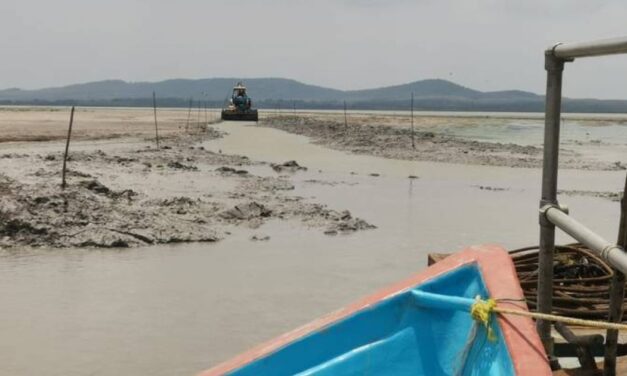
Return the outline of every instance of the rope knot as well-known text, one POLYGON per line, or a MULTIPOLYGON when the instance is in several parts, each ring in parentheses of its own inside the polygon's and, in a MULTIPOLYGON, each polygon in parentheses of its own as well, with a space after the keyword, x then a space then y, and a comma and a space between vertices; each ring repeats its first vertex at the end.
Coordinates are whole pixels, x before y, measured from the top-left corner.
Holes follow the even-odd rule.
POLYGON ((488 340, 492 342, 496 342, 497 338, 491 325, 492 314, 496 305, 496 301, 493 299, 482 300, 478 295, 475 299, 475 301, 471 307, 470 313, 472 318, 476 321, 484 326, 487 332, 488 340))

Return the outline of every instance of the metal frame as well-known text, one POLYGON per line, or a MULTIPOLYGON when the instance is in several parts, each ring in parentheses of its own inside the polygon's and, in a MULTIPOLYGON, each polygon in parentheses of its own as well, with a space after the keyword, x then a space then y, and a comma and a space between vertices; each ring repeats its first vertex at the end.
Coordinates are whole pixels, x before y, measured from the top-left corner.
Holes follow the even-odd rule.
MULTIPOLYGON (((615 274, 627 273, 627 255, 621 247, 608 242, 569 216, 566 210, 557 203, 557 187, 562 85, 562 76, 565 63, 572 62, 576 58, 627 53, 627 38, 618 38, 590 42, 566 44, 559 43, 545 51, 545 68, 547 72, 543 168, 542 179, 542 194, 540 202, 540 244, 538 294, 538 311, 544 313, 552 313, 553 279, 553 260, 555 245, 555 227, 557 226, 587 246, 606 260, 609 264, 620 272, 615 274)), ((610 312, 610 320, 617 321, 621 320, 624 289, 624 278, 618 277, 612 281, 610 312)), ((606 358, 604 375, 615 375, 616 335, 615 331, 608 331, 606 345, 606 358)), ((549 358, 553 361, 553 340, 551 336, 551 323, 540 319, 537 323, 537 329, 549 358)))

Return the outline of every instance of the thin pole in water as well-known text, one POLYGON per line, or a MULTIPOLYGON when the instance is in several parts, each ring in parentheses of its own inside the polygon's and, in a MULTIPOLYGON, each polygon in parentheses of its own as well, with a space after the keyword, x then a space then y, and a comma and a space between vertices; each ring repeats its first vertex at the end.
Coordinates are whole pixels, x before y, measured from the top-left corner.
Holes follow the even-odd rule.
POLYGON ((197 127, 198 131, 200 131, 201 125, 200 117, 201 115, 201 103, 199 100, 198 105, 197 122, 197 127))
POLYGON ((75 109, 74 105, 71 109, 71 112, 69 125, 67 138, 66 143, 63 163, 62 172, 62 189, 64 190, 66 186, 66 167, 69 148, 73 123, 73 120, 75 109))
POLYGON ((344 102, 344 119, 345 127, 346 131, 348 129, 347 116, 347 105, 345 100, 344 102))
POLYGON ((156 94, 153 90, 153 101, 154 119, 155 125, 156 145, 158 150, 160 148, 159 143, 159 137, 158 128, 157 115, 156 98, 156 94))
POLYGON ((414 123, 414 94, 412 91, 411 96, 411 132, 412 148, 415 149, 415 142, 414 123))
POLYGON ((193 98, 190 98, 189 108, 187 121, 186 124, 185 131, 187 132, 188 130, 191 117, 191 113, 193 102, 193 98))

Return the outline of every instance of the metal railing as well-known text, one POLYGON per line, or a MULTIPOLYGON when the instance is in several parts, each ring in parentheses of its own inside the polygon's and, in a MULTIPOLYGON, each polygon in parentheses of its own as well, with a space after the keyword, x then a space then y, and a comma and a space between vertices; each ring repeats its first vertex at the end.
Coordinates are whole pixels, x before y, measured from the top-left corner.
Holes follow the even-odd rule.
MULTIPOLYGON (((559 43, 545 51, 545 66, 547 77, 542 185, 542 195, 540 203, 540 244, 538 294, 538 311, 544 313, 552 313, 553 281, 553 264, 555 245, 555 227, 557 226, 601 256, 614 268, 618 270, 612 281, 610 296, 610 321, 620 321, 622 317, 622 304, 624 293, 624 273, 627 273, 627 255, 622 248, 605 240, 569 216, 566 211, 557 203, 557 185, 560 127, 562 90, 562 73, 566 62, 572 62, 576 58, 627 53, 627 37, 590 42, 566 44, 559 43)), ((608 331, 606 338, 606 345, 604 375, 615 375, 617 331, 608 331)), ((553 358, 553 342, 550 322, 538 320, 537 326, 539 335, 550 358, 553 358)))

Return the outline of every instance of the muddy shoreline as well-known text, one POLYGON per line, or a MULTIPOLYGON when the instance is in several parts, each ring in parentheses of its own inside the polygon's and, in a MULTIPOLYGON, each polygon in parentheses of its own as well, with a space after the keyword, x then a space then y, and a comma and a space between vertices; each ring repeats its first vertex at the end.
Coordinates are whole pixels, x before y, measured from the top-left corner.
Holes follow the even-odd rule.
MULTIPOLYGON (((423 129, 417 124, 413 132, 409 126, 403 127, 391 125, 390 120, 383 117, 377 123, 377 118, 352 118, 346 123, 342 116, 285 115, 269 116, 261 120, 258 125, 277 129, 311 138, 314 143, 338 150, 387 158, 433 162, 525 168, 540 168, 542 164, 542 149, 535 146, 524 146, 511 143, 487 142, 468 140, 423 129)), ((576 151, 562 148, 560 158, 560 168, 587 170, 624 170, 625 166, 618 162, 610 163, 583 159, 576 151)))
MULTIPOLYGON (((294 161, 272 166, 262 161, 252 161, 245 156, 214 153, 199 146, 202 141, 222 137, 220 133, 209 128, 200 135, 170 135, 161 148, 131 144, 110 150, 71 151, 68 163, 67 184, 65 191, 60 188, 62 152, 42 153, 36 150, 37 144, 27 144, 20 152, 0 154, 0 158, 6 168, 0 171, 0 247, 32 246, 39 247, 134 247, 156 244, 190 242, 214 242, 226 238, 237 227, 256 229, 271 220, 295 221, 330 235, 342 234, 376 227, 340 208, 336 210, 294 195, 290 176, 305 168, 294 161), (273 175, 250 173, 249 168, 266 169, 273 175), (165 185, 167 189, 160 189, 159 184, 165 185)), ((268 240, 261 233, 250 240, 268 240)))

